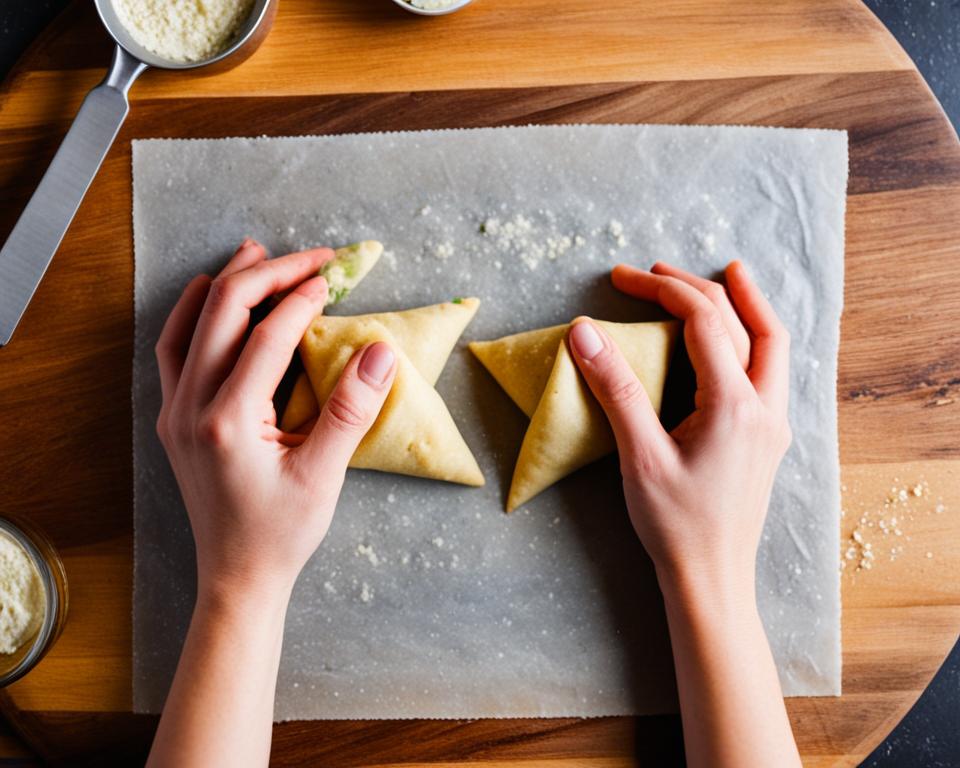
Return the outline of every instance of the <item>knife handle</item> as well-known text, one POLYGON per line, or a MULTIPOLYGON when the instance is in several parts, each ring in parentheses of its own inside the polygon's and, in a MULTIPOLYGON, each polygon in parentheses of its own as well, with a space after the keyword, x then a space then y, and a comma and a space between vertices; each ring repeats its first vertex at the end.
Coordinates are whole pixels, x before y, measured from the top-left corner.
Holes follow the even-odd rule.
POLYGON ((107 77, 87 95, 70 129, 0 252, 0 347, 8 343, 53 257, 102 162, 111 146, 129 110, 127 90, 147 66, 117 45, 107 77))

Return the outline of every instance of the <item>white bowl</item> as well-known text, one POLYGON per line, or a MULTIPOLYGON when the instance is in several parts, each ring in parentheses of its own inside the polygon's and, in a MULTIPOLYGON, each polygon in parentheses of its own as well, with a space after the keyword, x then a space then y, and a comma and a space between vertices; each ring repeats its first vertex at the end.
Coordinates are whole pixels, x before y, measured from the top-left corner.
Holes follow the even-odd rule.
POLYGON ((406 0, 392 0, 395 4, 412 13, 425 16, 437 16, 449 14, 461 9, 469 4, 473 0, 452 0, 449 5, 431 9, 421 8, 414 5, 406 0))

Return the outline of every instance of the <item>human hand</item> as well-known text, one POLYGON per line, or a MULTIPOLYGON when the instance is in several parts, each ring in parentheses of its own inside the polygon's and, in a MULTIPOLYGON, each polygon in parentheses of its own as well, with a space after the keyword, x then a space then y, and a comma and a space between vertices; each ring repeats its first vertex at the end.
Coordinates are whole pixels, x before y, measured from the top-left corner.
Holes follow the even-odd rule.
POLYGON ((322 540, 330 524, 351 455, 380 412, 396 371, 395 355, 388 345, 379 342, 356 352, 308 437, 279 431, 272 398, 297 345, 313 318, 322 311, 328 291, 324 278, 315 276, 319 267, 334 255, 329 249, 315 249, 270 260, 260 244, 247 239, 214 281, 202 274, 189 283, 166 322, 156 348, 164 399, 156 427, 182 492, 196 542, 199 594, 263 590, 272 595, 288 593, 302 567, 322 540), (289 294, 246 337, 251 309, 272 296, 293 289, 289 294))
POLYGON ((694 412, 669 434, 664 430, 641 384, 611 339, 595 324, 586 319, 576 323, 570 331, 570 345, 581 372, 609 418, 618 446, 630 520, 655 565, 664 593, 677 584, 694 578, 716 586, 731 585, 731 593, 753 598, 755 558, 776 470, 791 440, 787 416, 789 356, 789 335, 741 263, 734 261, 725 270, 727 288, 660 263, 650 273, 620 264, 611 275, 615 287, 639 299, 655 301, 684 322, 684 340, 698 380, 694 412))

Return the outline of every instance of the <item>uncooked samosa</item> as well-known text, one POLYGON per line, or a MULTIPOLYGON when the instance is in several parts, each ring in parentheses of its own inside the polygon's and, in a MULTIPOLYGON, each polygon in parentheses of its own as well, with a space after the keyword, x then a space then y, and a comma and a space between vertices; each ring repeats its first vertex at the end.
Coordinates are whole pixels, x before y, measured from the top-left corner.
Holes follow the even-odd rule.
MULTIPOLYGON (((326 306, 334 305, 345 299, 359 284, 376 264, 383 252, 383 246, 379 241, 369 240, 335 249, 333 259, 326 263, 319 269, 318 274, 326 279, 328 286, 326 306)), ((319 414, 319 407, 305 374, 301 373, 296 380, 280 426, 287 431, 296 431, 319 414)))
MULTIPOLYGON (((472 297, 454 301, 397 312, 380 313, 364 316, 380 323, 391 333, 414 366, 431 386, 436 383, 448 358, 466 327, 475 315, 480 301, 472 297)), ((306 373, 301 373, 295 383, 281 421, 281 428, 288 432, 296 432, 319 413, 319 406, 306 373)))
MULTIPOLYGON (((522 411, 531 419, 520 450, 507 502, 507 512, 513 510, 573 471, 615 450, 614 437, 604 414, 581 375, 567 347, 566 338, 569 324, 516 334, 493 341, 470 343, 470 349, 522 411)), ((625 324, 597 321, 623 353, 647 392, 655 410, 659 413, 668 366, 679 327, 676 321, 625 324)))
POLYGON ((351 355, 367 344, 380 341, 390 344, 397 356, 397 374, 380 414, 351 459, 350 466, 442 480, 476 486, 483 485, 484 479, 475 459, 464 441, 442 399, 433 386, 454 344, 479 304, 474 298, 403 312, 356 316, 317 316, 298 346, 308 380, 318 404, 326 403, 351 355))

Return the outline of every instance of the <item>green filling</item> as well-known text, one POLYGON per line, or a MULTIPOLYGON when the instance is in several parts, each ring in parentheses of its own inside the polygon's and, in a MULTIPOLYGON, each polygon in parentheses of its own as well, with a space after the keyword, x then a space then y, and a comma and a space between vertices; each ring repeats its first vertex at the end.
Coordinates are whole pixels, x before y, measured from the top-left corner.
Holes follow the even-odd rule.
POLYGON ((349 294, 364 278, 378 261, 383 251, 383 245, 376 241, 365 241, 336 249, 334 258, 318 271, 328 282, 328 305, 336 304, 346 298, 349 294))

